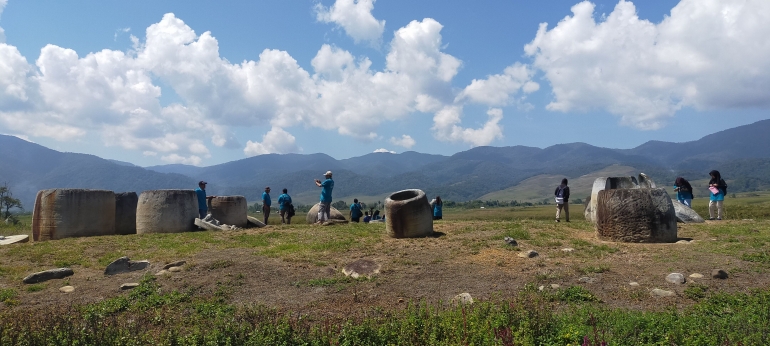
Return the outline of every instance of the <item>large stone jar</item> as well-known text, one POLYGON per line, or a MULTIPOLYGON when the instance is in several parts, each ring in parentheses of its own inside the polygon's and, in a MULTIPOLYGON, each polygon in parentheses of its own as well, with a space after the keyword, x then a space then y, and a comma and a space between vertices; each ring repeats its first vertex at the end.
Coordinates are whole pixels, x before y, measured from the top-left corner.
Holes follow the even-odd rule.
POLYGON ((239 227, 246 227, 248 222, 247 218, 248 214, 248 206, 246 198, 243 196, 218 196, 211 199, 210 212, 214 218, 223 224, 232 225, 239 227))
POLYGON ((597 205, 595 223, 597 235, 600 239, 614 241, 647 243, 656 242, 673 242, 677 240, 677 229, 675 209, 667 192, 661 188, 638 188, 636 189, 610 189, 599 191, 597 195, 597 205))
MULTIPOLYGON (((309 224, 315 224, 318 220, 318 212, 320 207, 320 203, 316 203, 308 212, 306 216, 306 222, 309 224)), ((338 220, 342 221, 347 219, 345 217, 341 212, 335 208, 330 206, 330 220, 338 220)))
POLYGON ((137 234, 150 233, 177 233, 195 230, 194 220, 198 217, 198 207, 197 196, 194 190, 149 190, 141 193, 138 201, 136 219, 137 234))
POLYGON ((116 205, 114 192, 105 190, 69 189, 50 189, 38 191, 33 211, 32 230, 34 241, 52 240, 73 237, 111 235, 115 234, 115 217, 116 205))
POLYGON ((406 238, 427 236, 433 233, 432 209, 424 192, 417 189, 410 189, 396 192, 387 197, 385 201, 385 216, 386 230, 389 236, 396 238, 406 238))

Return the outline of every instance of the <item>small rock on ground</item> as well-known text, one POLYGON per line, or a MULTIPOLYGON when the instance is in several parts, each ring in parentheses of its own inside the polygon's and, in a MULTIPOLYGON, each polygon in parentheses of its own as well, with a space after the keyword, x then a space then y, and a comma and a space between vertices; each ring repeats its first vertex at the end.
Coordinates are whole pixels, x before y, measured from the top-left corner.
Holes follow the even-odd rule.
POLYGON ((680 244, 688 244, 691 242, 687 240, 680 240, 675 243, 680 244))
POLYGON ((120 286, 121 291, 122 290, 129 290, 135 288, 139 286, 139 283, 125 283, 120 286))
POLYGON ((572 252, 576 250, 573 248, 564 248, 560 250, 563 252, 569 252, 567 253, 572 252))
POLYGON ((65 293, 70 293, 74 291, 76 289, 72 286, 64 286, 59 289, 59 291, 65 293))
POLYGON ((186 264, 186 261, 184 260, 180 260, 182 261, 178 261, 170 263, 164 266, 163 269, 168 269, 172 267, 180 267, 186 264))
POLYGON ((577 280, 580 282, 588 283, 592 283, 596 282, 596 280, 595 278, 587 277, 582 277, 577 280))
POLYGON ((35 273, 29 275, 23 279, 23 283, 28 284, 32 284, 47 281, 53 279, 59 279, 70 276, 75 274, 71 268, 56 268, 58 269, 53 269, 35 273))
POLYGON ((344 275, 349 276, 354 278, 358 278, 364 276, 370 277, 380 272, 381 265, 371 260, 365 259, 359 259, 355 261, 350 263, 343 267, 342 271, 344 275))
POLYGON ((518 244, 516 240, 510 237, 505 237, 504 239, 505 243, 511 246, 518 246, 518 244))
POLYGON ((699 273, 693 273, 688 276, 688 277, 694 279, 699 279, 704 277, 704 275, 699 273))
POLYGON ((539 255, 537 251, 533 250, 527 250, 529 251, 521 252, 518 255, 518 257, 527 258, 531 258, 535 257, 539 255))
POLYGON ((469 293, 465 292, 457 295, 453 298, 452 298, 451 302, 457 304, 473 304, 474 301, 472 297, 469 293))
POLYGON ((666 280, 667 282, 675 284, 684 284, 686 281, 684 275, 680 273, 671 273, 667 275, 666 280))
POLYGON ((727 279, 728 277, 728 273, 725 271, 721 269, 714 269, 711 274, 712 278, 719 279, 727 279))
POLYGON ((550 285, 552 289, 557 289, 561 287, 559 284, 552 284, 550 285))
POLYGON ((155 273, 156 276, 160 276, 168 273, 168 271, 164 269, 165 270, 158 271, 160 272, 155 273))
POLYGON ((641 285, 637 282, 630 282, 629 285, 633 287, 637 287, 641 285))
POLYGON ((166 270, 169 272, 180 272, 182 271, 182 267, 177 266, 173 266, 169 268, 166 270))
POLYGON ((668 297, 677 295, 675 293, 675 292, 659 289, 656 288, 651 291, 652 295, 662 297, 668 297))
POLYGON ((104 273, 106 275, 111 275, 123 273, 145 269, 150 265, 149 261, 131 261, 128 257, 124 256, 114 261, 107 266, 104 273))

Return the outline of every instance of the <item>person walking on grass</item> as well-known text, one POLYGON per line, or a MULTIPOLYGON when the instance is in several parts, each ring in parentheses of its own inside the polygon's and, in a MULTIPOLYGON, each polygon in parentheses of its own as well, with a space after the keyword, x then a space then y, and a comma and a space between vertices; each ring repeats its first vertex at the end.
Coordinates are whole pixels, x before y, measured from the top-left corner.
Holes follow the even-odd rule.
POLYGON ((560 222, 560 218, 562 210, 564 211, 565 215, 566 222, 570 222, 569 217, 569 205, 568 201, 570 193, 568 185, 568 179, 564 178, 554 192, 556 204, 557 205, 555 222, 560 222))
POLYGON ((360 222, 360 218, 362 217, 362 207, 358 200, 359 199, 354 199, 354 201, 350 206, 350 217, 352 222, 356 222, 356 223, 360 222))
POLYGON ((263 203, 262 209, 264 216, 264 224, 267 225, 268 223, 268 219, 270 214, 271 202, 271 198, 269 194, 271 190, 269 186, 264 188, 265 189, 262 195, 262 199, 263 203))
POLYGON ((443 216, 442 210, 443 206, 443 203, 440 197, 441 196, 436 196, 436 198, 431 201, 430 204, 432 208, 433 214, 433 220, 441 220, 443 216))
POLYGON ((320 224, 330 219, 330 209, 332 201, 332 191, 334 186, 334 182, 332 179, 332 171, 327 171, 324 175, 326 179, 322 182, 316 178, 315 181, 316 185, 322 188, 320 199, 318 215, 318 220, 316 223, 320 224))
POLYGON ((205 189, 208 182, 200 181, 197 188, 195 190, 197 197, 198 202, 199 218, 204 219, 207 215, 208 205, 208 201, 216 197, 217 196, 207 196, 205 189))
POLYGON ((716 220, 722 220, 724 212, 723 207, 723 202, 726 195, 727 188, 727 184, 721 177, 720 171, 712 170, 709 174, 711 178, 709 182, 710 197, 709 208, 709 220, 715 220, 715 213, 716 215, 716 220))
POLYGON ((279 207, 279 213, 281 217, 281 224, 290 224, 292 215, 291 212, 293 209, 292 199, 288 194, 286 188, 283 188, 281 196, 280 194, 278 199, 279 207))
POLYGON ((691 208, 692 207, 691 203, 693 198, 693 190, 691 184, 687 180, 682 177, 677 177, 674 185, 674 189, 677 193, 677 200, 681 203, 691 208))

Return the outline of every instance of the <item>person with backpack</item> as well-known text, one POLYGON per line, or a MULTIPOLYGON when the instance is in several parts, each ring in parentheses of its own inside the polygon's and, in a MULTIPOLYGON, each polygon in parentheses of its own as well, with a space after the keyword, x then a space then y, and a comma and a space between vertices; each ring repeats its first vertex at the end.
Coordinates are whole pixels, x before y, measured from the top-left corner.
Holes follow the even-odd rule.
POLYGON ((282 219, 282 224, 291 224, 291 218, 294 214, 294 209, 291 197, 288 195, 286 187, 281 191, 283 192, 278 198, 279 209, 279 213, 282 219))
POLYGON ((350 205, 350 217, 352 222, 356 222, 356 223, 360 222, 360 218, 363 216, 362 211, 362 207, 358 200, 359 199, 354 199, 354 203, 350 205))
POLYGON ((557 204, 556 217, 555 221, 560 223, 560 218, 562 210, 564 211, 565 215, 566 222, 570 222, 569 217, 569 205, 568 201, 570 193, 568 185, 568 179, 564 178, 554 192, 556 204, 557 204))
POLYGON ((727 183, 721 178, 721 174, 716 170, 712 170, 709 174, 711 178, 709 182, 710 197, 709 208, 709 220, 715 220, 714 216, 716 208, 716 220, 722 220, 724 212, 723 207, 723 203, 727 190, 727 183))
POLYGON ((674 185, 674 189, 677 193, 677 200, 681 203, 691 208, 693 208, 691 204, 693 197, 693 190, 691 184, 687 180, 682 177, 677 177, 674 185))

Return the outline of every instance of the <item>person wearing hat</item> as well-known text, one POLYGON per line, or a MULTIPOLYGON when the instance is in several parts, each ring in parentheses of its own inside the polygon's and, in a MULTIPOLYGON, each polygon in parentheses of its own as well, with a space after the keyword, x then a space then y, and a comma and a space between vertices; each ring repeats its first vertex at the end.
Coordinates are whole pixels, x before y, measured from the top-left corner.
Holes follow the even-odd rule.
POLYGON ((324 175, 326 179, 322 183, 319 179, 315 179, 316 186, 323 188, 322 189, 320 196, 319 210, 318 215, 318 219, 317 223, 321 223, 330 219, 330 210, 332 199, 332 191, 334 186, 334 182, 332 179, 332 171, 327 171, 324 175))
POLYGON ((203 181, 199 181, 198 187, 195 190, 197 196, 198 202, 199 215, 200 219, 204 219, 206 217, 208 208, 208 200, 215 198, 217 196, 207 196, 205 190, 207 182, 203 181))
POLYGON ((264 224, 267 225, 268 223, 268 219, 270 212, 271 203, 271 199, 269 194, 271 190, 269 186, 265 188, 262 197, 263 204, 262 209, 264 216, 264 224))

